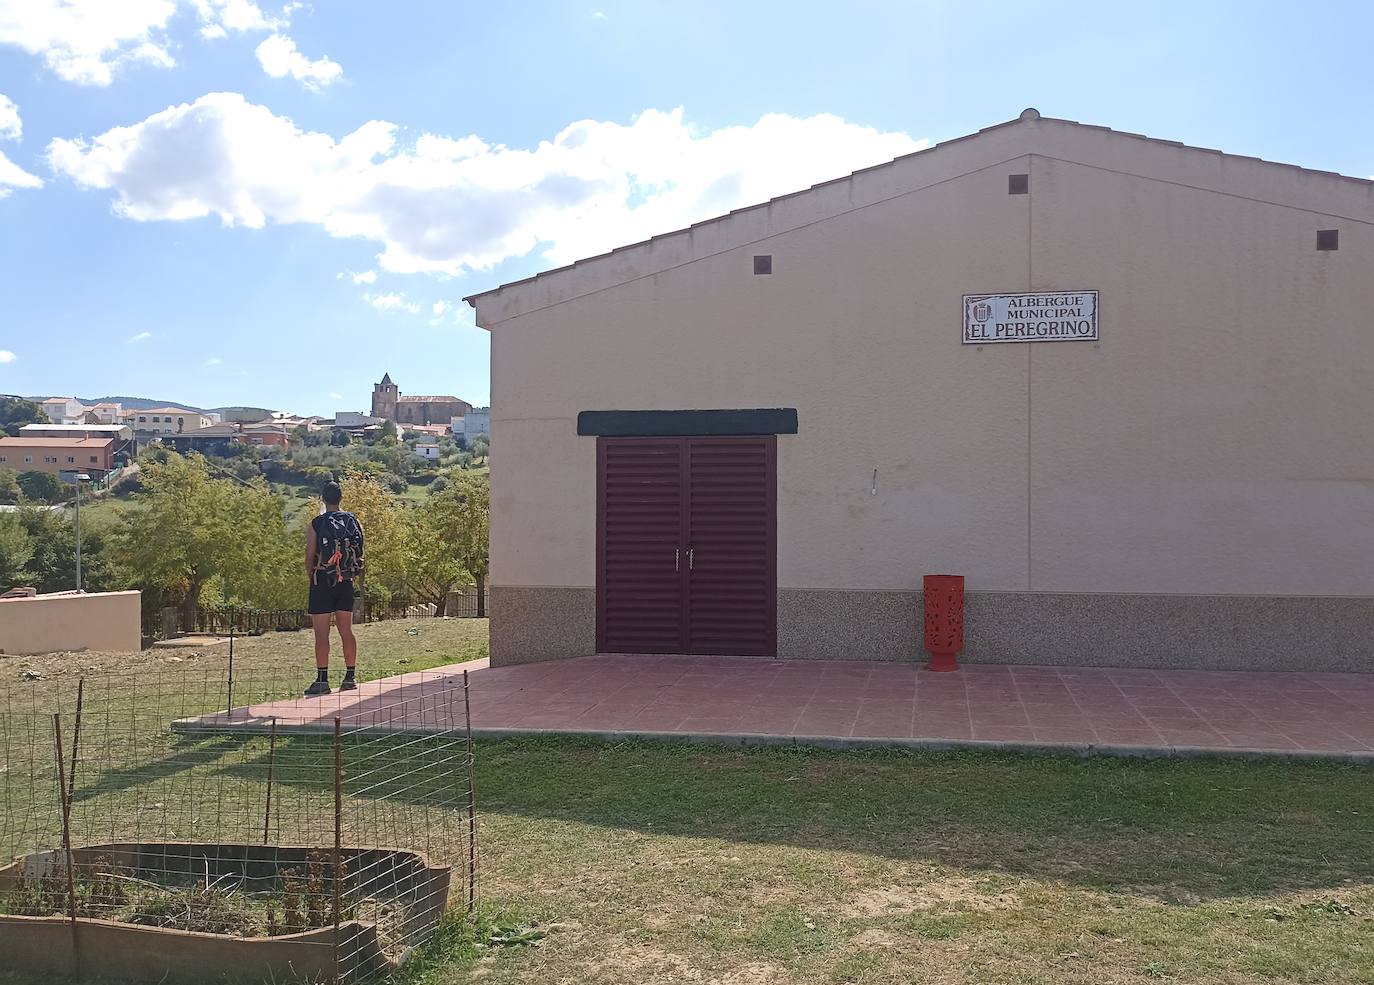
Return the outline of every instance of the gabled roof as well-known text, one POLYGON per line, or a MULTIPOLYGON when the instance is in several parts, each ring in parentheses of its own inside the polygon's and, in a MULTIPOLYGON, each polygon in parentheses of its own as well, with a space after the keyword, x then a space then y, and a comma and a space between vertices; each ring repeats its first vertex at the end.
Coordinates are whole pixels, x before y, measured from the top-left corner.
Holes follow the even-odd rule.
POLYGON ((178 439, 213 438, 230 438, 239 433, 237 426, 231 423, 214 424, 201 428, 187 429, 179 433, 167 436, 174 440, 178 439))
POLYGON ((158 407, 126 410, 126 413, 137 415, 153 415, 206 416, 201 412, 171 406, 167 407, 158 407))
POLYGON ((389 375, 389 372, 385 372, 381 382, 382 385, 394 385, 389 375))
POLYGON ((57 437, 46 437, 24 438, 0 436, 0 447, 21 448, 57 448, 80 449, 95 447, 101 449, 114 443, 114 438, 88 437, 79 438, 57 437))
POLYGON ((73 424, 33 423, 20 426, 20 437, 26 434, 35 435, 43 433, 54 433, 54 435, 77 435, 91 432, 108 433, 120 433, 130 430, 129 425, 119 424, 73 424))
POLYGON ((988 167, 1030 156, 1047 157, 1215 191, 1220 191, 1336 217, 1374 223, 1374 181, 1274 162, 1068 120, 1044 117, 1028 108, 1019 117, 826 182, 538 274, 463 298, 478 311, 478 324, 482 327, 548 306, 776 236, 796 228, 873 205, 988 167))

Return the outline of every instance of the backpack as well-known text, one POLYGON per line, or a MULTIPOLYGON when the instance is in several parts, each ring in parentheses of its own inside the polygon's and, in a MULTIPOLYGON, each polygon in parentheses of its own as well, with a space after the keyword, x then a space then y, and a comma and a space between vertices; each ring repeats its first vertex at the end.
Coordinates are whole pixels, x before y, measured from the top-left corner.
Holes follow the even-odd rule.
POLYGON ((350 580, 361 574, 363 569, 363 534, 361 526, 354 514, 343 511, 330 511, 315 517, 312 521, 317 540, 315 569, 312 575, 314 584, 332 587, 345 580, 350 580))

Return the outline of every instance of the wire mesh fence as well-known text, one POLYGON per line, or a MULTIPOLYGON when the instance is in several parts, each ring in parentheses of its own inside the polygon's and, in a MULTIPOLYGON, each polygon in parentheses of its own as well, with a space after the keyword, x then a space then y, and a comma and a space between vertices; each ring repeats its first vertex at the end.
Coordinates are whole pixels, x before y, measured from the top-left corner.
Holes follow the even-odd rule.
POLYGON ((0 860, 15 860, 0 870, 0 952, 43 973, 202 981, 207 961, 230 960, 244 978, 355 981, 393 969, 430 938, 448 905, 475 907, 478 885, 476 804, 466 674, 424 672, 320 698, 299 698, 299 681, 261 672, 239 674, 230 703, 224 677, 180 670, 137 675, 107 675, 0 686, 0 860))

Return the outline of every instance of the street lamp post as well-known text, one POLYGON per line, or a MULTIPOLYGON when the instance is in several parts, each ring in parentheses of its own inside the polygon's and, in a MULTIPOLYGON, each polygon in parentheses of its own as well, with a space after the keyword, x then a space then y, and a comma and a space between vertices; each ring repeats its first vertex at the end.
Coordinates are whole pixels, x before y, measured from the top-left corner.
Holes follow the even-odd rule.
POLYGON ((82 549, 80 518, 80 491, 82 482, 91 480, 87 473, 79 472, 73 477, 76 489, 75 512, 75 533, 76 549, 75 560, 76 588, 78 592, 82 591, 82 576, 81 571, 82 549))

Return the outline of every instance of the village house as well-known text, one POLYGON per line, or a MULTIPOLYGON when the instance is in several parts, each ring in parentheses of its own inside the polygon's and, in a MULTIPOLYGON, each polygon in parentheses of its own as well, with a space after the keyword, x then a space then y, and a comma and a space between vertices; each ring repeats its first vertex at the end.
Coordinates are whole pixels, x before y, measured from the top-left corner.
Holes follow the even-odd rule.
POLYGON ((126 420, 138 434, 160 435, 171 434, 194 430, 210 426, 214 423, 208 416, 199 412, 173 407, 160 407, 126 412, 126 420))
POLYGON ((31 438, 109 438, 114 440, 113 453, 117 459, 131 460, 137 456, 138 448, 133 429, 127 425, 119 424, 51 424, 34 423, 21 426, 18 437, 31 438))
POLYGON ((1374 331, 1374 182, 1048 118, 1028 109, 1017 119, 805 190, 468 298, 491 337, 492 391, 491 658, 494 665, 602 651, 917 660, 922 649, 922 576, 944 572, 966 576, 966 660, 984 662, 1306 670, 1374 670, 1374 331))
POLYGON ((82 423, 83 418, 87 411, 86 407, 73 397, 52 397, 41 401, 41 406, 49 422, 56 424, 71 424, 82 423))
POLYGON ((72 472, 84 472, 97 479, 115 468, 114 455, 115 440, 107 437, 0 437, 0 467, 20 471, 39 471, 57 475, 72 472))

